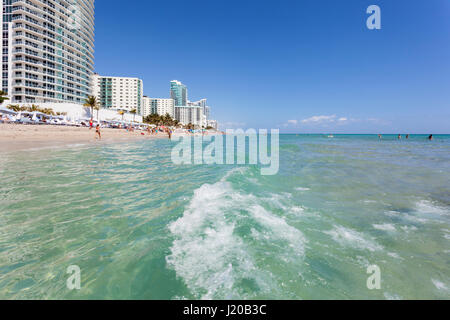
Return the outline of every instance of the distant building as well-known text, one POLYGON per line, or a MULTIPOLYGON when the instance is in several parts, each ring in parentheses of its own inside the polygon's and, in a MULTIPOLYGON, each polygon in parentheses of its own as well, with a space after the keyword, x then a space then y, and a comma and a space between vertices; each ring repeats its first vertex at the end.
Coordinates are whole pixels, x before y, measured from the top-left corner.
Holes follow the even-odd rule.
POLYGON ((136 109, 138 114, 142 115, 143 111, 143 81, 137 78, 119 77, 107 77, 96 74, 93 77, 93 95, 96 96, 101 107, 105 109, 113 109, 130 111, 136 109))
POLYGON ((148 115, 152 114, 151 103, 151 98, 147 97, 148 96, 143 96, 142 105, 142 115, 143 117, 147 117, 148 115))
POLYGON ((144 100, 143 107, 143 114, 141 114, 145 117, 151 114, 157 114, 163 116, 167 114, 169 114, 173 119, 175 115, 174 104, 175 103, 173 99, 169 99, 155 98, 144 97, 143 100, 144 100))
POLYGON ((209 119, 210 115, 210 108, 211 107, 207 106, 207 99, 201 99, 201 100, 193 102, 190 101, 189 100, 187 105, 190 106, 199 106, 203 108, 203 114, 205 115, 206 119, 209 119))
POLYGON ((210 108, 209 106, 205 106, 203 109, 204 114, 207 120, 211 119, 210 118, 210 108))
POLYGON ((170 93, 171 97, 175 102, 175 106, 187 106, 188 98, 188 96, 187 87, 179 81, 175 80, 174 80, 170 82, 170 93))
POLYGON ((218 122, 215 120, 207 120, 206 123, 206 127, 211 127, 215 129, 216 130, 218 130, 218 122))
POLYGON ((203 113, 203 108, 199 106, 175 106, 175 119, 179 121, 181 124, 185 125, 192 124, 199 127, 206 127, 206 119, 203 113))

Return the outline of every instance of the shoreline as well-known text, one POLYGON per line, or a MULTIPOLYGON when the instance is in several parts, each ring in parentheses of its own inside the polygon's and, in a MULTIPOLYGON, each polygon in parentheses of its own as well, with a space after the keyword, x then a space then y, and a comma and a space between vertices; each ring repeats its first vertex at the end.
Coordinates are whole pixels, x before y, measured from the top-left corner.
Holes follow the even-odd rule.
POLYGON ((94 145, 118 142, 141 141, 151 139, 168 139, 168 134, 149 135, 146 131, 144 135, 140 134, 144 131, 129 132, 124 129, 115 129, 105 128, 101 129, 102 140, 97 140, 95 134, 95 128, 91 130, 86 127, 54 126, 44 125, 0 124, 0 153, 8 152, 21 151, 51 147, 64 147, 76 144, 94 145))

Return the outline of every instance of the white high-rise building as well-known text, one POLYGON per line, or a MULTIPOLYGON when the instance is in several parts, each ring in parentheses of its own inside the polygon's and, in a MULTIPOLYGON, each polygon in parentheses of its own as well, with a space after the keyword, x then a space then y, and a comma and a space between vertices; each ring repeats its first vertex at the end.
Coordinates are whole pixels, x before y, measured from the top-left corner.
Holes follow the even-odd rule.
POLYGON ((208 106, 204 106, 203 109, 204 114, 207 120, 211 119, 210 118, 210 107, 208 106))
POLYGON ((191 124, 201 127, 206 127, 206 119, 203 113, 203 108, 199 106, 175 106, 175 119, 179 121, 182 125, 186 125, 191 124))
POLYGON ((167 114, 169 114, 173 119, 175 115, 175 108, 174 110, 175 103, 174 99, 168 99, 154 98, 144 97, 143 110, 143 114, 141 114, 145 117, 151 114, 157 114, 163 116, 167 114))
POLYGON ((210 115, 210 108, 211 107, 207 106, 207 99, 203 99, 194 102, 188 101, 188 106, 199 106, 203 108, 203 114, 205 115, 206 119, 209 119, 210 115))
POLYGON ((91 94, 91 79, 94 69, 94 0, 80 0, 76 1, 58 0, 3 0, 0 5, 1 13, 2 39, 1 45, 2 59, 1 89, 7 93, 11 103, 36 103, 59 102, 84 103, 87 96, 91 94))
POLYGON ((143 117, 147 117, 147 116, 152 114, 151 103, 151 98, 147 97, 148 96, 143 96, 142 105, 142 115, 143 117))
POLYGON ((207 126, 206 124, 207 127, 211 127, 216 130, 218 130, 218 128, 219 126, 217 121, 215 120, 207 120, 206 122, 207 126))
POLYGON ((102 108, 109 109, 113 109, 131 111, 136 108, 138 114, 142 115, 143 111, 143 81, 137 78, 119 77, 108 77, 97 75, 93 75, 93 92, 102 108))

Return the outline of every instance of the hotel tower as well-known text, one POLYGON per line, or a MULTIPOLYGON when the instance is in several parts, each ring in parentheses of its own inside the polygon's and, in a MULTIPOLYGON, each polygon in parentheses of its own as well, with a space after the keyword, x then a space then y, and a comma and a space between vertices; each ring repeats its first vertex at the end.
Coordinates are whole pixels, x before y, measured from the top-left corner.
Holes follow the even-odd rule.
POLYGON ((2 57, 2 85, 1 89, 7 93, 11 103, 83 103, 86 98, 92 92, 91 84, 94 67, 94 0, 0 0, 2 12, 1 20, 2 30, 2 41, 1 45, 2 57))

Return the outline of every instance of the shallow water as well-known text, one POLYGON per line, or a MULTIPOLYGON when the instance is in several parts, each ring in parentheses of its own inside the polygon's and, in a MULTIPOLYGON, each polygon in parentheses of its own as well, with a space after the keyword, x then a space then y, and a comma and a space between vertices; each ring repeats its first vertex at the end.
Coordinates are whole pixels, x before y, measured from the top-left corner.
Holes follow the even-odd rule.
POLYGON ((0 154, 0 298, 17 299, 342 299, 450 299, 450 136, 439 136, 431 143, 424 136, 414 136, 408 141, 397 141, 393 135, 380 142, 376 136, 336 136, 333 140, 319 135, 282 135, 280 141, 280 170, 277 176, 261 176, 257 166, 176 166, 171 162, 170 154, 173 143, 164 140, 104 145, 94 147, 74 146, 68 150, 56 149, 0 154), (71 264, 81 267, 81 290, 69 291, 66 286, 67 269, 71 264), (382 290, 368 290, 366 283, 370 264, 381 268, 382 290))

